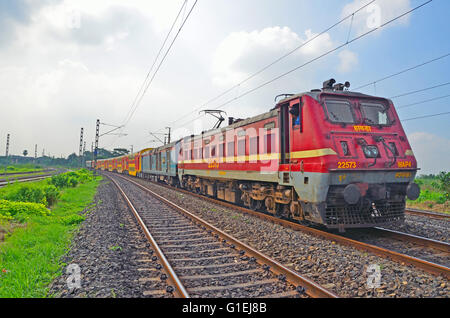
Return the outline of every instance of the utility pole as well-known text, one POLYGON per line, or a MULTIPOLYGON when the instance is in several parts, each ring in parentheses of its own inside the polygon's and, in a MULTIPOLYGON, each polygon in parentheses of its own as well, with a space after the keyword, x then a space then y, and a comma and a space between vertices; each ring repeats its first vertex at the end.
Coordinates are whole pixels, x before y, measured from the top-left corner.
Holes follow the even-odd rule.
POLYGON ((167 143, 170 144, 171 140, 171 127, 166 127, 167 130, 168 128, 168 139, 167 143))
POLYGON ((131 145, 131 154, 135 153, 133 151, 133 145, 131 145))
POLYGON ((79 150, 79 154, 81 163, 81 167, 83 164, 83 157, 82 159, 83 153, 83 136, 84 130, 85 129, 81 128, 80 141, 79 150))
POLYGON ((79 154, 80 158, 82 156, 83 146, 83 130, 85 129, 81 128, 80 139, 79 150, 79 154))
POLYGON ((98 151, 99 133, 100 125, 100 121, 101 120, 97 119, 96 126, 95 144, 94 157, 94 176, 96 173, 97 161, 98 151))
POLYGON ((35 144, 35 162, 37 159, 37 144, 35 144))
POLYGON ((9 153, 10 138, 10 134, 7 134, 7 138, 6 149, 6 157, 8 157, 9 153))

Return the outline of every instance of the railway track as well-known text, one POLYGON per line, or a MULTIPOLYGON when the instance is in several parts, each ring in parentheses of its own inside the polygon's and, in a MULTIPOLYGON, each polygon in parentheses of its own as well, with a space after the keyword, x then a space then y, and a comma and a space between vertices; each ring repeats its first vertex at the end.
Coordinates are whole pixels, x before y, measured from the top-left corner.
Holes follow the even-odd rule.
POLYGON ((449 220, 450 218, 450 214, 447 214, 430 211, 414 209, 407 209, 406 208, 405 213, 409 214, 414 215, 429 217, 439 219, 449 220))
MULTIPOLYGON (((352 239, 384 248, 404 254, 415 257, 419 259, 433 263, 440 266, 445 269, 449 267, 450 263, 450 243, 439 241, 401 232, 383 228, 375 227, 376 228, 364 229, 360 229, 348 231, 344 236, 352 239)), ((442 272, 445 274, 448 270, 442 272)))
POLYGON ((23 172, 5 173, 0 173, 0 177, 7 177, 17 175, 25 175, 32 174, 43 173, 48 172, 55 171, 55 169, 45 169, 47 170, 35 171, 23 172))
POLYGON ((30 177, 18 178, 14 180, 5 181, 1 180, 0 181, 0 188, 3 187, 7 186, 9 184, 17 182, 22 183, 36 181, 44 179, 51 177, 56 174, 48 174, 46 175, 42 175, 34 177, 30 177))
POLYGON ((152 246, 152 262, 151 275, 146 281, 149 287, 146 296, 162 296, 170 292, 176 297, 299 297, 338 297, 335 294, 268 257, 196 216, 192 213, 155 193, 136 181, 117 175, 107 174, 120 192, 152 246))
MULTIPOLYGON (((150 182, 166 188, 174 190, 200 198, 204 200, 236 210, 289 228, 345 245, 353 247, 365 252, 369 252, 381 257, 386 258, 401 264, 407 264, 421 269, 435 275, 440 275, 450 280, 450 269, 448 266, 448 244, 444 242, 434 241, 416 236, 413 240, 414 236, 398 232, 395 235, 397 241, 402 235, 402 241, 408 241, 417 244, 411 249, 432 249, 427 253, 430 255, 437 255, 447 260, 444 264, 440 264, 396 251, 380 246, 363 242, 359 240, 306 226, 267 214, 255 211, 233 204, 205 196, 182 189, 172 187, 168 185, 147 180, 135 179, 142 182, 150 182)), ((387 236, 394 237, 394 231, 391 231, 388 235, 388 230, 384 229, 378 229, 379 235, 383 230, 383 236, 387 236)), ((130 177, 125 178, 130 180, 130 177)))

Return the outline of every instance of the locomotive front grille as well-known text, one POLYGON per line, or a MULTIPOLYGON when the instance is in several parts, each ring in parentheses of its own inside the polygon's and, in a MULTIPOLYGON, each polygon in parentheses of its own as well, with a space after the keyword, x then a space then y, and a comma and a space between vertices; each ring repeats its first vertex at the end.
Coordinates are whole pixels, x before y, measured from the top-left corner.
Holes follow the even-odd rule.
POLYGON ((356 205, 350 205, 345 202, 342 194, 344 187, 331 186, 328 193, 324 219, 327 227, 332 228, 337 228, 341 226, 348 227, 368 227, 377 226, 385 224, 394 224, 404 222, 405 200, 403 193, 403 186, 394 184, 387 187, 390 194, 387 199, 375 201, 370 199, 370 197, 364 197, 356 205))

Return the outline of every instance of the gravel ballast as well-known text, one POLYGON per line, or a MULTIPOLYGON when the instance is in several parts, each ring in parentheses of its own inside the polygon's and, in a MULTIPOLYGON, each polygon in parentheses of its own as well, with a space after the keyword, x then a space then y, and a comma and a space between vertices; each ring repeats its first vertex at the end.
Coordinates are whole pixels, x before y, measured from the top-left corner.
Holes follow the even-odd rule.
POLYGON ((68 253, 62 260, 66 265, 62 271, 62 275, 55 280, 50 287, 49 295, 57 297, 86 297, 90 298, 97 297, 103 298, 112 297, 128 298, 137 297, 145 297, 145 282, 151 275, 150 266, 145 261, 151 257, 148 253, 150 247, 145 238, 140 232, 125 203, 115 187, 110 181, 103 180, 94 199, 95 206, 89 214, 79 230, 75 235, 68 253), (81 288, 69 289, 66 281, 69 277, 66 271, 69 264, 77 264, 81 271, 81 288))
POLYGON ((212 224, 293 269, 343 297, 449 297, 450 291, 447 278, 435 276, 414 267, 400 264, 386 259, 326 240, 286 228, 234 210, 210 202, 202 199, 138 179, 132 179, 148 186, 151 190, 196 214, 212 224), (381 283, 379 288, 368 288, 367 282, 372 272, 368 271, 370 265, 379 265, 381 272, 381 283))

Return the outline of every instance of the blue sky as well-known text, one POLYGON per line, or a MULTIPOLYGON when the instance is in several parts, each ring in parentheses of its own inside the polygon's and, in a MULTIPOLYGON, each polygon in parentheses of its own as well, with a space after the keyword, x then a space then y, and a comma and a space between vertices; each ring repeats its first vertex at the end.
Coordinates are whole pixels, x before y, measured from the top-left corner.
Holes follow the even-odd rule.
MULTIPOLYGON (((53 155, 59 156, 77 152, 80 128, 85 127, 88 148, 93 138, 95 121, 99 117, 104 123, 121 124, 177 12, 183 1, 133 0, 124 2, 117 0, 15 1, 5 0, 0 2, 0 84, 3 88, 0 94, 0 112, 9 115, 0 117, 0 145, 4 144, 7 132, 12 134, 12 152, 18 154, 25 149, 32 150, 37 142, 40 154, 43 147, 53 155)), ((214 97, 334 23, 351 11, 369 2, 365 0, 331 1, 300 1, 296 0, 262 1, 199 0, 168 57, 129 124, 123 131, 127 137, 103 137, 101 146, 139 149, 151 145, 149 131, 158 130, 214 97)), ((227 106, 226 112, 232 117, 249 117, 272 108, 274 96, 283 93, 296 93, 320 87, 323 81, 332 77, 341 82, 349 80, 354 88, 450 52, 448 16, 450 1, 435 0, 402 20, 375 32, 227 106)), ((424 173, 450 170, 450 135, 448 127, 450 115, 403 122, 404 127, 424 173)), ((301 50, 207 107, 213 108, 271 78, 297 66, 346 41, 350 25, 348 20, 301 50)), ((364 88, 362 92, 386 97, 449 82, 450 56, 441 60, 377 84, 364 88)), ((449 97, 440 100, 397 110, 402 119, 448 111, 449 97)), ((413 0, 376 0, 383 22, 424 2, 413 0)), ((204 118, 194 124, 198 111, 173 125, 173 131, 180 133, 209 128, 214 123, 212 119, 204 118)), ((450 94, 449 86, 395 99, 395 105, 400 106, 450 94)), ((364 11, 355 16, 350 35, 350 39, 367 30, 366 21, 371 13, 364 11)), ((187 7, 192 6, 194 0, 189 0, 187 7)))

